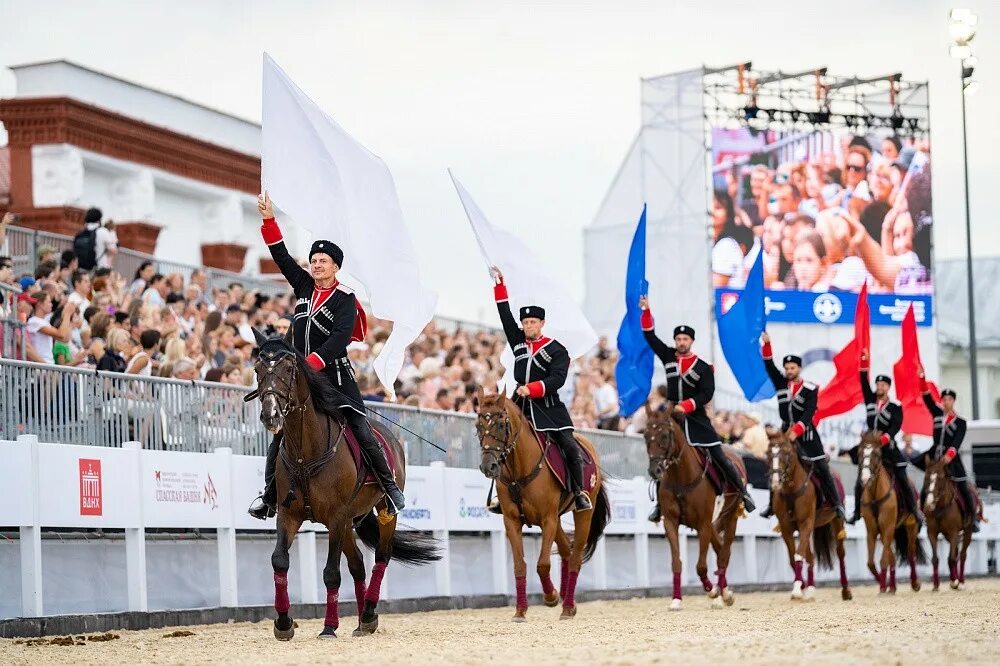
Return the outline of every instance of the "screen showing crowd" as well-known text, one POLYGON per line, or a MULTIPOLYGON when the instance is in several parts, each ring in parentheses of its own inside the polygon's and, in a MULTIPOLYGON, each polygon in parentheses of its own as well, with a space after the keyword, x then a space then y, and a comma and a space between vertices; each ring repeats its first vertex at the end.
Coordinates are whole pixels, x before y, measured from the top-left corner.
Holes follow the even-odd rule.
MULTIPOLYGON (((782 132, 716 128, 712 133, 714 190, 711 210, 713 243, 711 266, 715 290, 740 290, 760 247, 764 252, 765 287, 769 292, 856 293, 867 282, 869 293, 930 297, 932 289, 931 252, 932 215, 929 146, 925 140, 886 134, 857 135, 849 131, 782 132)), ((784 298, 794 305, 794 293, 788 293, 784 298)))

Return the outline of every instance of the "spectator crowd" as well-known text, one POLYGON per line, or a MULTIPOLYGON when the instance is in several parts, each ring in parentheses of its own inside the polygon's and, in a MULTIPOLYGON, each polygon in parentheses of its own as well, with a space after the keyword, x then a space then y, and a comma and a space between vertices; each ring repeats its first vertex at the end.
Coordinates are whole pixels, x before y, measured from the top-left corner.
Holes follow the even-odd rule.
MULTIPOLYGON (((206 271, 195 269, 189 275, 157 273, 155 265, 147 260, 130 276, 124 276, 90 256, 82 263, 72 249, 58 253, 53 247, 39 246, 34 274, 16 276, 10 256, 0 256, 0 282, 18 288, 21 294, 0 304, 0 318, 13 317, 25 324, 24 356, 33 362, 130 374, 248 386, 254 384, 254 327, 268 334, 286 334, 294 305, 291 294, 265 295, 234 282, 223 288, 210 288, 206 271)), ((506 344, 502 331, 442 324, 432 321, 408 350, 403 367, 394 387, 398 403, 423 409, 471 413, 478 388, 496 386, 504 372, 499 358, 506 344)), ((645 409, 626 420, 618 416, 618 395, 615 383, 616 352, 604 336, 592 352, 574 361, 561 395, 577 427, 641 434, 645 425, 645 409)), ((369 330, 365 342, 352 344, 349 351, 363 397, 371 402, 389 400, 371 366, 389 334, 391 324, 369 316, 369 330)), ((712 418, 723 441, 762 458, 765 454, 767 440, 759 415, 718 409, 712 418)), ((657 386, 650 394, 649 407, 657 410, 665 404, 665 387, 657 386)), ((87 225, 102 229, 99 210, 90 210, 87 225)))
POLYGON ((757 253, 750 250, 760 245, 764 251, 765 288, 819 292, 834 290, 856 292, 867 282, 869 293, 931 293, 931 186, 928 144, 924 141, 888 136, 881 139, 849 135, 824 135, 827 149, 816 150, 801 159, 779 161, 776 154, 763 151, 746 155, 747 160, 722 161, 712 202, 712 270, 714 287, 742 288, 757 253))

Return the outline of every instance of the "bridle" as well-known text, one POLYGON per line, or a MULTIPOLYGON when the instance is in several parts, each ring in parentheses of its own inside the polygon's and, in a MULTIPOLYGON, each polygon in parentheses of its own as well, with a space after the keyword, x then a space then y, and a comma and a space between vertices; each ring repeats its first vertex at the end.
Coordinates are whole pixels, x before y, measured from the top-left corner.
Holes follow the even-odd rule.
POLYGON ((647 449, 649 453, 650 469, 651 475, 660 479, 671 467, 679 462, 682 452, 680 447, 676 445, 676 439, 674 430, 666 419, 670 419, 669 415, 665 417, 653 418, 648 420, 644 434, 647 444, 647 449), (659 454, 652 454, 654 447, 659 450, 659 454))
POLYGON ((939 459, 928 465, 925 475, 924 494, 926 498, 926 506, 937 515, 947 508, 953 498, 947 494, 951 492, 950 476, 947 472, 947 464, 942 464, 939 459))
MULTIPOLYGON (((862 481, 862 494, 878 481, 880 469, 883 467, 881 446, 878 441, 880 433, 876 430, 863 436, 858 452, 859 479, 862 475, 864 470, 868 470, 870 475, 868 481, 862 481)), ((871 505, 873 513, 877 515, 880 506, 893 493, 893 484, 890 476, 887 490, 882 497, 865 502, 859 498, 862 504, 871 505)))
POLYGON ((493 456, 499 465, 504 466, 509 456, 515 447, 520 434, 520 423, 517 431, 513 432, 512 420, 506 410, 502 408, 502 416, 497 416, 492 412, 480 411, 476 424, 477 433, 480 439, 482 454, 493 456), (498 445, 492 445, 487 442, 491 440, 498 445))
POLYGON ((263 374, 257 385, 264 387, 246 397, 252 399, 259 396, 263 400, 268 395, 273 395, 277 403, 282 417, 287 418, 290 413, 297 411, 304 412, 307 406, 305 401, 300 401, 297 394, 298 366, 295 352, 281 345, 271 345, 272 349, 261 348, 259 358, 256 364, 256 369, 263 374), (290 360, 291 373, 279 373, 279 369, 289 365, 290 360))
POLYGON ((776 443, 772 440, 769 444, 768 453, 768 466, 772 477, 776 472, 778 476, 778 486, 779 490, 785 487, 791 479, 792 465, 793 456, 795 455, 794 447, 785 442, 780 442, 776 443))

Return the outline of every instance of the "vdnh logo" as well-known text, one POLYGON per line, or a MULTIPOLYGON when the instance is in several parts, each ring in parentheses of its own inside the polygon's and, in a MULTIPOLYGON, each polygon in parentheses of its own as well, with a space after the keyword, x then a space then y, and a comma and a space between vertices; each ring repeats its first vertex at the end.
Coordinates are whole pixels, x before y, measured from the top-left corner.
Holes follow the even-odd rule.
POLYGON ((102 490, 101 459, 79 459, 80 515, 102 516, 102 490))

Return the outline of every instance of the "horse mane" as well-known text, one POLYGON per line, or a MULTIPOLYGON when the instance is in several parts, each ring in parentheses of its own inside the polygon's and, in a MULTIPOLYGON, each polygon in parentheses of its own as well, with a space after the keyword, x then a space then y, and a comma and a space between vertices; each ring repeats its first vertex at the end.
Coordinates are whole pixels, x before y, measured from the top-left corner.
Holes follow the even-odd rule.
POLYGON ((877 444, 881 445, 880 438, 882 433, 876 429, 867 430, 861 434, 861 444, 877 444))
POLYGON ((287 338, 272 336, 259 346, 262 350, 264 346, 279 347, 282 351, 291 352, 294 356, 298 371, 305 377, 314 406, 318 412, 339 420, 342 416, 337 405, 349 400, 332 382, 324 373, 315 370, 305 362, 305 355, 295 349, 287 338))

